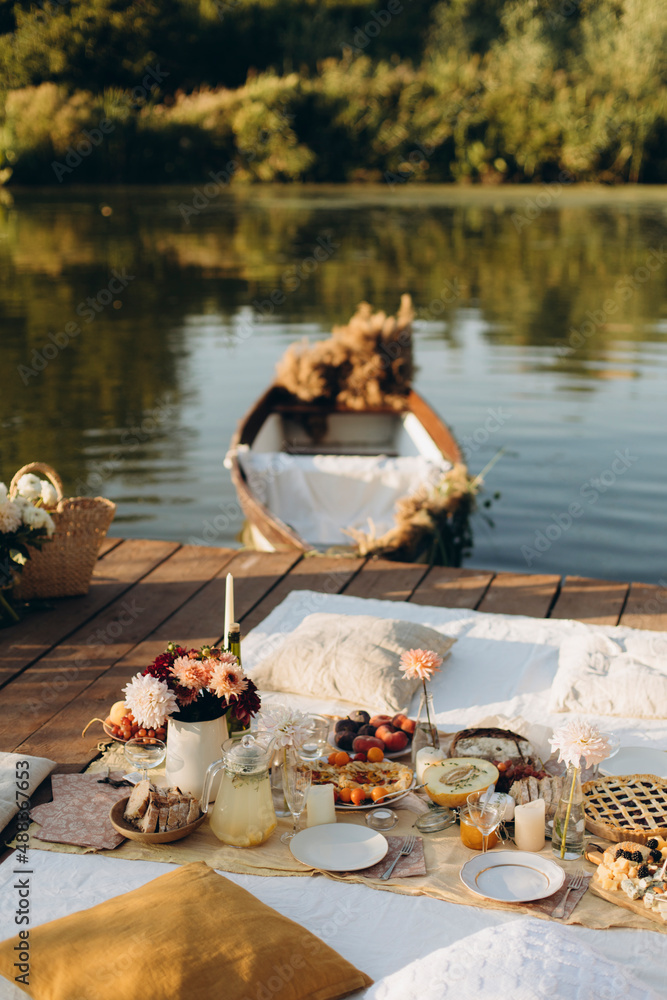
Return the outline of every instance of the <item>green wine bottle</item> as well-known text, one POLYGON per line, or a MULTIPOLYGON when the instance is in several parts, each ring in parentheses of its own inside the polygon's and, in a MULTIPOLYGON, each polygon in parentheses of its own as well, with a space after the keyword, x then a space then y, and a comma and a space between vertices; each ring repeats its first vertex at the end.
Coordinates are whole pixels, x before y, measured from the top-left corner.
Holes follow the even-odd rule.
MULTIPOLYGON (((237 623, 232 623, 229 628, 227 640, 227 651, 235 655, 241 666, 241 642, 240 625, 237 623)), ((229 735, 234 738, 238 738, 250 729, 249 724, 244 726, 235 718, 233 705, 228 712, 227 717, 227 722, 229 735)))

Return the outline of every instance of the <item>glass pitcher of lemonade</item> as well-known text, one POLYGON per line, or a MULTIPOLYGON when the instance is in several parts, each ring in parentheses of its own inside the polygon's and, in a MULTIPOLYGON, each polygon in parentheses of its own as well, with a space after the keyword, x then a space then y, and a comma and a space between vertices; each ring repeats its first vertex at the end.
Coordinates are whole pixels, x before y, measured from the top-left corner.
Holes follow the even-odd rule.
POLYGON ((208 767, 201 802, 205 812, 211 784, 218 771, 223 770, 221 784, 211 813, 210 824, 213 831, 223 843, 236 847, 249 847, 256 846, 266 841, 276 827, 277 821, 272 799, 269 772, 273 751, 272 740, 263 741, 252 734, 245 734, 239 739, 229 739, 222 746, 223 757, 208 767))

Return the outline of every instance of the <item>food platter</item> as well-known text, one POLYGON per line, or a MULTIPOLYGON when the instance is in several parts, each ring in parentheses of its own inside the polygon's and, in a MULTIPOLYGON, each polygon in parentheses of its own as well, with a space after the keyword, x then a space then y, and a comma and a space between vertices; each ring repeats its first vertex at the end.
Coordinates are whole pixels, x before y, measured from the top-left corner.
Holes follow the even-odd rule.
POLYGON ((184 838, 196 830, 203 822, 207 815, 203 814, 195 821, 182 827, 169 831, 153 833, 143 833, 124 819, 124 813, 129 797, 125 797, 114 804, 109 814, 110 821, 117 832, 128 839, 148 844, 157 844, 170 843, 184 838))
MULTIPOLYGON (((406 748, 400 751, 393 752, 383 751, 384 758, 390 760, 402 758, 411 755, 411 743, 406 748)), ((328 739, 329 744, 336 750, 343 750, 343 748, 339 747, 336 738, 336 732, 330 732, 328 739)), ((351 756, 353 752, 349 750, 344 752, 348 752, 351 756)))
POLYGON ((324 824, 306 829, 295 835, 289 844, 292 855, 303 864, 319 869, 330 871, 353 871, 369 867, 381 861, 386 855, 389 845, 387 840, 382 834, 366 828, 350 824, 324 824))
POLYGON ((409 788, 393 793, 383 797, 377 801, 365 802, 359 805, 347 803, 336 802, 335 809, 342 812, 367 810, 382 807, 386 805, 392 805, 410 793, 416 787, 416 777, 414 776, 409 788))
POLYGON ((518 851, 500 850, 479 854, 464 864, 460 873, 461 882, 472 892, 479 896, 501 902, 516 903, 533 901, 548 897, 560 889, 565 880, 565 872, 554 862, 535 853, 518 851))

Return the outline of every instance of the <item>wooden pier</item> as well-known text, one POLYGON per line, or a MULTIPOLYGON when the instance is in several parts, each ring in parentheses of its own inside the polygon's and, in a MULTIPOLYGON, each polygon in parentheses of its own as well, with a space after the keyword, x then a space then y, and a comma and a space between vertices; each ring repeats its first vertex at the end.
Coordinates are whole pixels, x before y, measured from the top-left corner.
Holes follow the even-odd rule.
POLYGON ((268 553, 181 545, 165 541, 105 539, 88 596, 57 601, 52 609, 32 612, 22 622, 0 632, 0 750, 50 757, 58 762, 60 770, 81 770, 96 754, 96 744, 104 733, 98 724, 82 739, 81 732, 92 717, 104 718, 129 678, 155 658, 172 639, 192 647, 219 641, 223 630, 225 575, 234 574, 236 615, 245 635, 293 590, 306 590, 543 618, 570 618, 591 623, 667 631, 667 592, 658 586, 571 577, 446 568, 359 558, 304 557, 297 553, 268 553))

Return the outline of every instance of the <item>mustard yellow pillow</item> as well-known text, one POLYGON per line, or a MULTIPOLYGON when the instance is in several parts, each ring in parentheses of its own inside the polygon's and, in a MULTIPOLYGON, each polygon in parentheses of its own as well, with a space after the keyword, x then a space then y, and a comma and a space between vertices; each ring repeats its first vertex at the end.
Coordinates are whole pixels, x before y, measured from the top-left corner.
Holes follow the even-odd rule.
MULTIPOLYGON (((252 1000, 265 995, 274 1000, 333 1000, 370 985, 373 981, 303 927, 276 912, 202 862, 187 864, 141 887, 84 911, 30 929, 28 985, 17 984, 36 1000, 123 1000, 130 997, 152 1000, 252 1000)), ((20 972, 16 969, 18 937, 0 943, 0 974, 13 981, 20 972)))

